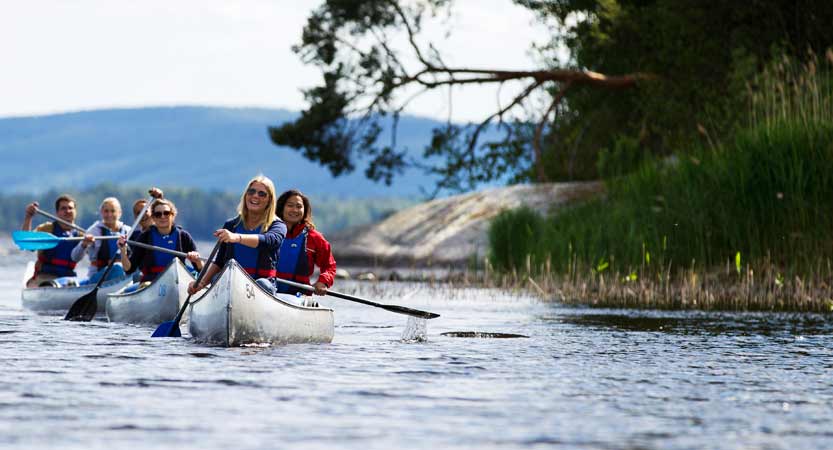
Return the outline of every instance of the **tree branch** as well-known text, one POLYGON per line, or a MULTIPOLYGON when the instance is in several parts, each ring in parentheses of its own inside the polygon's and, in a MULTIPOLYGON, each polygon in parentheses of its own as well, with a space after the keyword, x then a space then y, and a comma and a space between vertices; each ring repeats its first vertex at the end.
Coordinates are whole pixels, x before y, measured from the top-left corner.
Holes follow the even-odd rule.
POLYGON ((536 179, 540 182, 546 182, 547 178, 544 170, 543 161, 543 151, 541 147, 541 138, 547 119, 561 101, 572 83, 568 81, 562 85, 560 90, 554 97, 547 110, 544 114, 536 127, 535 133, 532 142, 536 160, 536 179))

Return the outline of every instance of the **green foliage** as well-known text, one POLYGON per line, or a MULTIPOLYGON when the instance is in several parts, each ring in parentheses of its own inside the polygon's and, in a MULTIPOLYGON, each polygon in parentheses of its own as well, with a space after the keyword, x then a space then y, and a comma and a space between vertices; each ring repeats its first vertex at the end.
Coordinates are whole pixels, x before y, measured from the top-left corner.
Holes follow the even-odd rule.
MULTIPOLYGON (((791 120, 754 128, 738 134, 734 141, 715 150, 704 147, 674 162, 648 163, 632 174, 608 182, 608 196, 563 211, 547 220, 535 245, 517 248, 530 252, 534 261, 542 261, 549 257, 555 270, 568 270, 574 260, 588 267, 596 267, 599 261, 616 261, 616 269, 627 272, 648 262, 647 255, 651 254, 651 263, 663 267, 687 268, 693 263, 703 267, 711 267, 733 261, 742 253, 747 263, 767 259, 790 270, 812 267, 817 262, 833 256, 830 227, 833 219, 833 123, 791 120)), ((496 267, 518 267, 523 255, 506 256, 505 251, 494 252, 496 267)), ((528 217, 526 212, 523 220, 533 223, 544 218, 528 217)), ((505 223, 511 212, 498 217, 505 223)))
POLYGON ((657 74, 657 80, 626 91, 572 89, 567 92, 567 109, 557 117, 551 127, 552 137, 547 140, 548 158, 559 163, 546 166, 551 178, 560 180, 596 178, 595 163, 601 149, 616 147, 616 140, 625 137, 636 140, 643 149, 656 157, 666 156, 698 141, 714 145, 730 138, 739 126, 746 126, 747 82, 766 65, 785 54, 807 61, 808 48, 819 54, 833 42, 833 2, 810 0, 761 0, 752 4, 714 0, 660 0, 644 1, 622 0, 563 0, 549 1, 515 0, 539 14, 542 21, 556 21, 565 32, 553 37, 552 46, 542 48, 542 58, 550 59, 560 44, 570 49, 573 66, 608 74, 643 72, 657 74))
MULTIPOLYGON (((700 141, 713 147, 728 139, 745 121, 746 80, 783 54, 807 60, 807 48, 819 53, 833 42, 833 2, 813 0, 760 0, 751 4, 718 0, 519 0, 512 2, 536 12, 540 21, 557 30, 549 43, 535 47, 542 71, 553 69, 589 70, 610 75, 650 73, 656 78, 630 90, 570 87, 542 139, 545 150, 540 161, 534 161, 531 130, 544 111, 526 111, 522 117, 499 113, 498 127, 486 128, 499 135, 483 139, 484 128, 467 125, 451 125, 434 130, 432 145, 425 149, 425 156, 435 158, 428 162, 409 159, 394 136, 387 142, 383 130, 395 133, 399 115, 407 104, 399 90, 413 83, 422 90, 453 85, 468 75, 456 74, 457 79, 438 79, 443 70, 452 73, 441 57, 442 45, 427 45, 420 51, 418 42, 408 40, 412 47, 393 48, 394 38, 417 36, 424 21, 455 3, 448 0, 373 0, 365 1, 327 0, 310 16, 296 51, 307 63, 321 67, 324 83, 306 92, 309 107, 296 122, 269 129, 272 142, 301 150, 304 156, 329 168, 335 176, 352 171, 361 158, 369 161, 366 177, 388 183, 407 167, 419 167, 439 177, 438 189, 469 190, 494 179, 495 172, 510 181, 531 181, 539 163, 550 180, 596 180, 601 172, 618 175, 633 169, 644 153, 660 158, 700 141), (570 51, 570 61, 558 61, 562 47, 570 51), (415 68, 405 63, 419 61, 415 68)), ((550 95, 557 95, 562 83, 546 83, 550 95)), ((502 73, 499 66, 470 76, 502 73)), ((484 111, 484 119, 498 111, 484 111)))
POLYGON ((527 207, 506 211, 497 216, 491 223, 488 232, 488 238, 490 249, 490 258, 494 266, 499 270, 507 270, 524 267, 527 255, 538 255, 537 247, 544 225, 543 220, 538 213, 527 207))
POLYGON ((601 176, 605 178, 612 178, 633 172, 649 158, 642 149, 637 140, 626 136, 622 136, 615 140, 612 150, 602 149, 599 154, 598 165, 598 171, 601 176))

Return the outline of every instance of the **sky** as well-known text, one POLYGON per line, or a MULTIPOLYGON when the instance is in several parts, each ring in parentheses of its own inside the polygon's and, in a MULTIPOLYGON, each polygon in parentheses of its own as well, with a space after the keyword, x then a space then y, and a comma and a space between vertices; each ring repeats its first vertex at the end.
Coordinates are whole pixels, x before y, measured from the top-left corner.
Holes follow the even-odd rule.
MULTIPOLYGON (((192 105, 304 109, 302 89, 315 85, 322 77, 316 68, 304 65, 290 47, 298 41, 308 14, 322 2, 315 0, 141 0, 0 0, 0 117, 27 116, 116 107, 192 105)), ((549 32, 543 25, 534 25, 531 13, 507 0, 456 0, 455 13, 448 21, 454 29, 448 38, 439 26, 429 26, 426 35, 443 53, 447 63, 484 68, 528 69, 537 67, 529 52, 530 42, 546 42, 549 32)), ((455 89, 450 106, 448 90, 419 98, 405 111, 410 114, 453 121, 479 121, 503 99, 504 103, 517 87, 508 86, 498 92, 494 87, 455 89)))

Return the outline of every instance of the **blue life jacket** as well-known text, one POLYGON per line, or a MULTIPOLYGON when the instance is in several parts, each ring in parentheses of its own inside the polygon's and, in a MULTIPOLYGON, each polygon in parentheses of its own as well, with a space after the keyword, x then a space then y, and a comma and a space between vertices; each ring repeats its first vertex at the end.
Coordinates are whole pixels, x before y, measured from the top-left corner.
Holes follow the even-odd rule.
MULTIPOLYGON (((229 259, 234 258, 241 266, 244 270, 254 278, 274 278, 277 273, 273 266, 269 262, 264 260, 259 248, 253 248, 237 243, 230 245, 228 249, 229 253, 229 259)), ((260 234, 259 229, 251 230, 247 230, 244 226, 241 220, 233 230, 237 234, 260 234)))
MULTIPOLYGON (((309 274, 311 273, 306 248, 306 243, 308 232, 306 226, 303 231, 297 236, 293 238, 285 238, 281 244, 280 253, 277 270, 277 277, 283 279, 309 284, 310 279, 309 274)), ((307 294, 309 292, 283 283, 277 282, 276 285, 279 293, 284 293, 295 294, 299 292, 307 294)))
MULTIPOLYGON (((92 266, 94 266, 100 269, 107 266, 111 258, 115 255, 116 257, 116 264, 119 264, 120 251, 116 238, 102 241, 96 256, 96 259, 90 262, 92 266)), ((105 226, 101 224, 100 229, 101 236, 114 236, 120 233, 113 232, 105 226)))
MULTIPOLYGON (((76 277, 74 269, 77 263, 71 259, 71 255, 72 249, 77 245, 77 241, 64 240, 59 242, 57 246, 51 249, 43 250, 38 253, 38 259, 39 263, 38 273, 42 273, 55 275, 59 277, 76 277)), ((71 237, 79 235, 73 230, 65 230, 60 227, 57 221, 54 221, 52 229, 52 234, 58 237, 71 237)))
MULTIPOLYGON (((152 250, 147 250, 142 263, 142 281, 154 281, 166 268, 175 256, 169 253, 152 250)), ((174 227, 170 234, 166 235, 162 235, 156 226, 152 226, 150 230, 150 244, 158 247, 167 248, 173 250, 181 251, 181 239, 179 227, 174 227)))

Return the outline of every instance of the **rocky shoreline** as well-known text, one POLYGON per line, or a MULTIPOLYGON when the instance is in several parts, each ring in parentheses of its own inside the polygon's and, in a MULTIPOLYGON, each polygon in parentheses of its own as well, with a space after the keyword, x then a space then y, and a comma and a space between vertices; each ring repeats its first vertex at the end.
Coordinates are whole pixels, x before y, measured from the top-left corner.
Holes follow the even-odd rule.
POLYGON ((602 182, 574 182, 507 186, 433 200, 401 211, 376 224, 327 236, 333 247, 333 252, 339 266, 362 266, 372 268, 408 268, 412 270, 423 268, 446 269, 454 272, 464 270, 472 261, 482 261, 488 250, 487 232, 491 219, 506 210, 524 206, 548 213, 604 192, 602 182))

